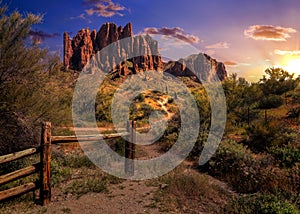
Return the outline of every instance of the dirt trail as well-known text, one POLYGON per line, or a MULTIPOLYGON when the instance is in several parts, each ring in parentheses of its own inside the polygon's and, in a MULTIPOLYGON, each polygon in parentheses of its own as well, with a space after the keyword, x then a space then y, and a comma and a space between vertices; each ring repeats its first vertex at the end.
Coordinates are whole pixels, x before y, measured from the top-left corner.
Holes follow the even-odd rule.
MULTIPOLYGON (((98 213, 109 214, 133 214, 150 213, 156 214, 161 213, 160 206, 155 199, 157 192, 164 188, 159 184, 149 184, 149 181, 136 181, 126 180, 117 184, 109 184, 107 187, 108 192, 94 193, 88 193, 78 198, 76 196, 69 193, 63 193, 63 187, 52 189, 52 201, 48 206, 42 207, 35 204, 33 208, 28 205, 25 208, 18 204, 2 213, 50 213, 48 214, 57 213, 66 213, 79 214, 83 213, 90 214, 98 213)), ((155 143, 144 147, 142 152, 143 154, 140 159, 149 159, 162 155, 161 145, 155 143)), ((184 161, 185 169, 181 172, 192 176, 199 173, 197 169, 194 168, 194 162, 184 161)), ((226 184, 211 177, 209 179, 209 183, 216 185, 225 192, 230 194, 234 194, 226 184)), ((174 212, 166 212, 169 213, 181 213, 178 211, 174 212)), ((201 213, 199 210, 192 213, 201 213)), ((224 202, 213 202, 222 204, 224 202)), ((192 205, 190 209, 194 209, 192 205)))
POLYGON ((162 97, 163 100, 161 101, 162 100, 157 100, 158 104, 161 106, 162 110, 166 112, 167 113, 167 117, 166 115, 165 120, 169 120, 173 117, 174 113, 171 113, 168 109, 166 105, 168 102, 168 97, 162 97))
MULTIPOLYGON (((127 180, 117 184, 110 184, 108 187, 108 192, 103 193, 88 193, 77 199, 75 195, 67 194, 68 195, 62 193, 61 189, 54 188, 52 192, 52 202, 44 208, 37 206, 34 209, 34 213, 41 213, 41 209, 45 213, 72 213, 76 214, 83 213, 91 214, 96 213, 124 214, 151 213, 161 213, 155 201, 155 193, 162 187, 155 185, 150 185, 145 181, 135 181, 127 180)), ((160 143, 153 143, 153 144, 141 147, 138 151, 142 154, 137 158, 141 160, 151 159, 160 156, 163 152, 160 143)), ((161 107, 167 114, 164 120, 170 120, 174 114, 169 111, 167 106, 168 100, 167 97, 157 101, 161 107)), ((184 161, 185 168, 187 169, 182 172, 187 174, 200 173, 194 169, 194 162, 184 161)), ((225 191, 234 194, 227 186, 226 184, 211 177, 210 182, 215 184, 225 191)), ((112 128, 99 128, 100 131, 112 130, 112 128)), ((28 213, 32 213, 32 209, 31 211, 28 213)))
MULTIPOLYGON (((157 191, 158 187, 147 186, 144 181, 139 181, 139 182, 127 180, 119 184, 109 186, 109 193, 89 193, 84 195, 78 199, 72 197, 64 199, 59 195, 55 195, 54 191, 53 201, 45 208, 47 209, 46 213, 72 213, 77 214, 84 213, 88 214, 103 213, 117 214, 142 213, 160 213, 158 208, 152 206, 153 202, 153 194, 157 191)), ((59 190, 56 190, 58 194, 59 190)))

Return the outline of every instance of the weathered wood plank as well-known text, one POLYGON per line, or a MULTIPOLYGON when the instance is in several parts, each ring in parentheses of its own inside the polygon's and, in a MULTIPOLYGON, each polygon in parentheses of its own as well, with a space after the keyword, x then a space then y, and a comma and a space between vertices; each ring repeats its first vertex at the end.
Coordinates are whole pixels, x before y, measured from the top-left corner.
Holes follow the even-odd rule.
POLYGON ((136 135, 135 131, 136 129, 136 121, 128 121, 127 124, 127 131, 129 134, 128 140, 126 141, 125 146, 125 173, 130 176, 133 176, 134 174, 134 165, 135 153, 136 135))
POLYGON ((31 182, 32 183, 29 183, 16 187, 6 190, 0 192, 0 201, 23 194, 34 190, 37 188, 36 184, 31 182))
POLYGON ((51 200, 51 195, 50 174, 51 154, 51 123, 49 122, 45 122, 42 124, 41 145, 41 162, 42 168, 40 178, 41 182, 40 189, 40 199, 43 206, 48 204, 51 200))
POLYGON ((125 143, 125 157, 124 170, 126 174, 127 175, 131 175, 131 170, 130 172, 131 166, 132 159, 131 161, 130 157, 131 159, 131 149, 130 142, 129 142, 131 139, 131 121, 127 121, 127 123, 126 130, 129 134, 128 138, 125 143))
POLYGON ((52 136, 52 143, 61 143, 66 142, 83 141, 94 141, 100 138, 105 139, 109 139, 121 137, 125 136, 129 136, 129 133, 127 132, 123 132, 125 133, 117 133, 109 134, 91 135, 81 135, 75 136, 77 135, 69 136, 52 136))
POLYGON ((13 161, 30 155, 37 153, 37 148, 32 148, 28 149, 21 151, 9 154, 2 156, 0 156, 0 164, 1 164, 13 161))
POLYGON ((38 169, 37 165, 33 165, 13 172, 3 175, 0 176, 0 185, 6 184, 7 183, 18 179, 24 177, 28 176, 37 172, 38 171, 37 167, 38 169))

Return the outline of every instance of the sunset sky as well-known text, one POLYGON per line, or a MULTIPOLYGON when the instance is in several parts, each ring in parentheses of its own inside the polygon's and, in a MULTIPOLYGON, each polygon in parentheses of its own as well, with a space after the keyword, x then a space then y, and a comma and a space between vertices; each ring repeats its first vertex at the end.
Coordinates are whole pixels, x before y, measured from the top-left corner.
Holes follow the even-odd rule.
POLYGON ((62 43, 64 31, 70 32, 72 38, 80 28, 99 29, 104 22, 113 22, 122 26, 132 21, 134 34, 145 32, 171 35, 190 43, 200 51, 208 54, 220 61, 224 62, 229 73, 236 73, 251 82, 256 81, 261 77, 265 69, 271 66, 279 66, 300 76, 300 0, 254 0, 250 1, 234 0, 212 0, 208 1, 198 0, 172 0, 167 1, 159 0, 122 0, 118 1, 114 0, 39 0, 4 0, 10 11, 17 10, 23 14, 30 12, 44 14, 44 19, 42 23, 34 26, 31 33, 32 37, 40 42, 43 47, 48 47, 52 51, 56 51, 62 54, 63 48, 62 43))

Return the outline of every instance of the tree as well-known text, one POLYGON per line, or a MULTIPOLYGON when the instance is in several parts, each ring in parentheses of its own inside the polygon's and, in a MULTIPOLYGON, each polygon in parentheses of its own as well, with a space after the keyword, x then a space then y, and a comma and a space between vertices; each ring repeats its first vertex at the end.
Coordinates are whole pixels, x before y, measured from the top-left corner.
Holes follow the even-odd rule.
POLYGON ((266 76, 265 74, 261 80, 260 78, 260 84, 263 91, 265 95, 273 94, 277 95, 281 95, 291 90, 293 90, 297 86, 299 79, 294 79, 294 74, 290 74, 286 71, 281 68, 276 68, 272 67, 265 70, 266 76))
POLYGON ((29 33, 32 25, 39 23, 42 19, 41 15, 28 14, 24 17, 19 13, 15 11, 7 16, 7 6, 0 6, 0 155, 9 152, 21 149, 37 144, 38 137, 37 128, 42 120, 58 121, 58 118, 64 118, 61 116, 67 114, 71 115, 71 111, 65 110, 71 106, 72 85, 73 81, 70 74, 61 71, 61 65, 59 57, 49 54, 47 49, 42 49, 30 39, 29 33))
POLYGON ((31 45, 28 39, 29 33, 31 25, 36 24, 40 22, 42 18, 40 15, 29 14, 24 18, 22 18, 21 14, 15 11, 11 15, 7 16, 5 15, 7 9, 5 6, 0 9, 0 79, 0 89, 3 96, 6 90, 9 90, 8 86, 15 83, 18 84, 32 81, 31 75, 38 71, 42 70, 44 66, 40 61, 46 56, 47 50, 40 49, 40 48, 32 43, 31 45))

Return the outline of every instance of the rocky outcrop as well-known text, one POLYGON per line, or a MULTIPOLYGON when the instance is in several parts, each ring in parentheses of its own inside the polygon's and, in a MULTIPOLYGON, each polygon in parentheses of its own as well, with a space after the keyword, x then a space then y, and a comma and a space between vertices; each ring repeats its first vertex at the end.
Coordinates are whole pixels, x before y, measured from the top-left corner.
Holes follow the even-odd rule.
POLYGON ((63 62, 66 69, 69 69, 71 61, 70 59, 71 59, 73 55, 72 40, 70 38, 68 33, 66 32, 65 31, 63 38, 64 54, 63 62))
POLYGON ((207 55, 203 53, 192 55, 184 59, 163 63, 158 50, 158 43, 148 35, 133 36, 132 27, 131 23, 129 23, 123 28, 112 23, 106 23, 101 26, 98 32, 96 30, 82 29, 71 39, 68 33, 64 33, 64 65, 66 69, 71 69, 81 71, 94 55, 95 63, 101 64, 102 68, 112 71, 114 77, 126 76, 137 72, 150 70, 165 71, 175 76, 188 76, 200 82, 213 80, 216 76, 221 80, 225 80, 227 73, 224 64, 219 62, 207 55), (98 52, 107 46, 110 45, 109 48, 110 54, 98 52), (126 42, 121 41, 126 38, 126 42))
POLYGON ((164 71, 173 75, 174 76, 186 76, 196 80, 199 82, 213 81, 217 76, 221 81, 224 80, 227 76, 227 72, 223 63, 219 62, 207 55, 202 53, 197 54, 191 55, 183 59, 181 59, 177 61, 171 61, 165 64, 164 67, 164 71))
POLYGON ((118 46, 113 55, 115 59, 123 57, 124 59, 124 54, 131 57, 136 52, 142 52, 146 55, 138 56, 127 60, 132 61, 132 68, 124 67, 124 63, 122 63, 115 65, 119 75, 127 75, 132 72, 137 72, 140 70, 162 70, 163 64, 161 58, 158 54, 158 49, 157 42, 149 36, 143 36, 133 37, 132 26, 130 22, 123 28, 112 23, 103 24, 97 33, 94 29, 91 33, 89 29, 81 29, 72 40, 67 33, 64 33, 64 65, 66 69, 71 69, 81 71, 91 58, 95 54, 107 46, 120 40, 125 38, 132 37, 132 40, 124 47, 118 46))

